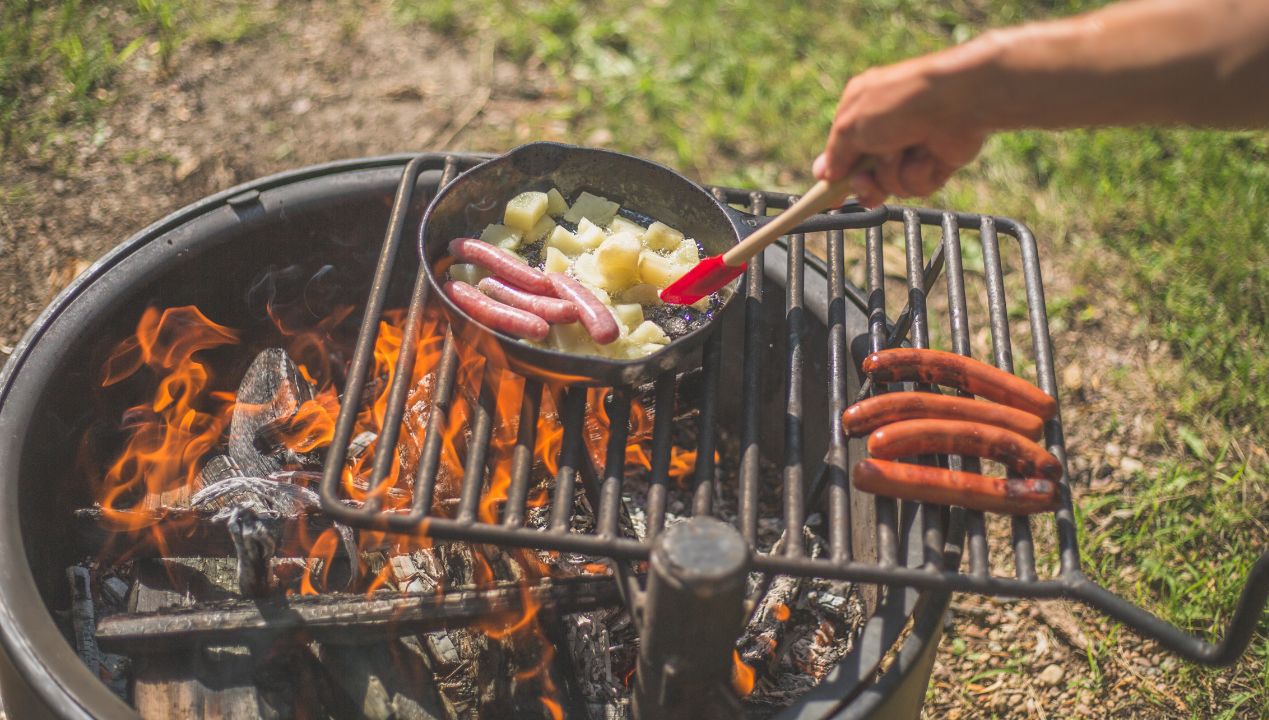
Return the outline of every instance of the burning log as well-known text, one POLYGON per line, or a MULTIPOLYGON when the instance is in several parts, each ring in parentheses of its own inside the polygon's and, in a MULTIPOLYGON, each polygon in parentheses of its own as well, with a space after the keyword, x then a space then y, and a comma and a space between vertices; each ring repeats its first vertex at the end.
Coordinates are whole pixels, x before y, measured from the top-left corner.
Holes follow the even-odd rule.
MULTIPOLYGON (((217 517, 221 508, 176 508, 106 512, 99 507, 74 510, 73 521, 82 551, 108 565, 135 558, 176 557, 237 557, 237 552, 227 527, 227 517, 217 517)), ((280 527, 276 555, 283 557, 307 557, 309 550, 307 541, 334 527, 334 523, 324 516, 310 514, 280 515, 278 522, 280 527)), ((339 551, 347 556, 346 547, 339 551)))
POLYGON ((535 585, 498 587, 486 590, 456 590, 441 594, 401 595, 382 593, 370 597, 337 593, 253 601, 237 600, 203 603, 196 607, 117 615, 104 618, 97 625, 97 641, 102 647, 137 654, 151 653, 196 643, 234 644, 259 641, 288 635, 305 637, 322 642, 363 643, 446 627, 457 627, 485 618, 521 613, 528 604, 574 612, 616 605, 620 600, 615 584, 608 578, 583 577, 539 582, 535 585))
POLYGON ((228 446, 229 455, 248 476, 264 477, 283 468, 287 458, 276 454, 262 454, 256 447, 256 438, 261 428, 277 421, 292 418, 303 404, 314 397, 314 390, 285 351, 279 348, 269 348, 259 353, 245 374, 239 386, 230 426, 228 446))
POLYGON ((270 563, 276 552, 281 533, 280 515, 275 511, 266 510, 258 511, 249 505, 238 505, 221 510, 213 519, 224 520, 237 554, 237 581, 240 593, 246 597, 264 597, 270 592, 270 563))

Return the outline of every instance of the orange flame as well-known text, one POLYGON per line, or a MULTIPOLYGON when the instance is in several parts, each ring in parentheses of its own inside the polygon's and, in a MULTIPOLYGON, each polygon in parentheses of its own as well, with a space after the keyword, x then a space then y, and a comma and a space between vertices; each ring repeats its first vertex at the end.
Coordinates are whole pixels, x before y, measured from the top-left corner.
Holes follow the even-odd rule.
POLYGON ((733 650, 732 684, 734 689, 741 697, 745 697, 752 693, 754 687, 756 674, 753 668, 743 662, 738 652, 733 650))
POLYGON ((791 613, 790 608, 786 605, 781 603, 774 606, 773 611, 773 615, 778 622, 785 622, 789 620, 791 613))

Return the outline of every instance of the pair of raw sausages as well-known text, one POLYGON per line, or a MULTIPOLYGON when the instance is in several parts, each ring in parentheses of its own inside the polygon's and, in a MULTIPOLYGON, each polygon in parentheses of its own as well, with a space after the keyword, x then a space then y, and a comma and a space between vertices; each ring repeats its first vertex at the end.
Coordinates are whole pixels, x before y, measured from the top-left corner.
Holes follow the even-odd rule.
POLYGON ((867 447, 871 458, 860 461, 854 468, 854 486, 869 492, 904 499, 953 505, 986 511, 1017 515, 1054 510, 1059 502, 1057 482, 1063 473, 1060 462, 1036 442, 1042 435, 1044 422, 1056 415, 1056 401, 1038 388, 1005 371, 961 355, 933 350, 895 349, 875 353, 866 358, 862 368, 877 382, 917 381, 957 388, 996 402, 918 392, 890 393, 869 398, 843 411, 843 427, 849 436, 869 435, 867 447), (1026 479, 990 477, 975 473, 895 462, 899 458, 928 454, 952 454, 994 459, 1026 479))
POLYGON ((450 281, 445 286, 445 292, 458 307, 479 322, 493 329, 518 337, 541 341, 546 339, 550 324, 580 322, 598 344, 609 344, 621 335, 616 319, 598 298, 572 277, 561 273, 545 273, 522 262, 507 251, 476 239, 460 238, 450 242, 450 253, 457 259, 482 267, 495 275, 481 280, 476 287, 460 281, 450 281))

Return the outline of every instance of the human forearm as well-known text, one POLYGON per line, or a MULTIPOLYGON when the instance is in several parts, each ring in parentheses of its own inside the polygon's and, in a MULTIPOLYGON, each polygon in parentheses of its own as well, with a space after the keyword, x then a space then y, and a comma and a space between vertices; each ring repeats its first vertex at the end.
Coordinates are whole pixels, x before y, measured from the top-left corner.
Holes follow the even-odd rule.
POLYGON ((1269 124, 1269 3, 1264 0, 1135 0, 1076 17, 991 32, 940 57, 930 56, 932 77, 972 82, 978 93, 976 124, 986 131, 1031 127, 1048 128, 1106 125, 1169 124, 1238 127, 1269 124))

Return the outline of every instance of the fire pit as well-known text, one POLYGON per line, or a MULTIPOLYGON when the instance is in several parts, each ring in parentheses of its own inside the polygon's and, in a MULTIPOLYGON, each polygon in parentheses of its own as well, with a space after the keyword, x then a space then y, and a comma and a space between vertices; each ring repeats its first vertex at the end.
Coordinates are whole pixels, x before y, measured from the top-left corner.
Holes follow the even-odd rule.
MULTIPOLYGON (((1077 596, 1180 648, 1187 639, 1079 578, 1069 503, 1057 515, 1063 578, 1038 580, 1028 521, 1014 520, 1015 579, 990 575, 983 514, 874 498, 849 488, 847 468, 863 449, 840 434, 839 412, 861 389, 858 358, 884 345, 929 343, 925 292, 946 265, 953 350, 969 351, 958 228, 971 227, 982 236, 995 364, 1012 365, 995 218, 901 209, 820 218, 807 229, 826 229, 827 267, 807 254, 802 234, 768 251, 748 276, 743 304, 704 345, 699 371, 663 375, 653 385, 606 390, 544 384, 503 373, 426 311, 412 243, 399 241, 440 185, 484 157, 457 154, 392 157, 334 164, 275 176, 208 198, 142 231, 95 265, 45 311, 15 351, 0 381, 0 519, 0 617, 4 702, 15 717, 219 715, 272 717, 627 716, 633 700, 648 718, 699 707, 718 716, 741 710, 733 684, 753 714, 795 717, 916 715, 922 701, 950 590, 1077 596), (902 226, 908 306, 887 318, 881 224, 902 226), (869 296, 843 280, 844 227, 866 228, 869 296), (940 224, 944 243, 925 261, 921 225, 940 224), (966 538, 970 571, 957 572, 966 538)), ((1033 240, 1022 226, 1000 220, 1003 232, 1019 237, 1040 384, 1052 393, 1052 367, 1033 240)), ((790 203, 786 195, 717 188, 718 199, 758 214, 790 203)), ((1246 596, 1233 625, 1252 623, 1266 590, 1263 581, 1246 596)), ((1241 650, 1237 642, 1219 645, 1208 659, 1229 660, 1241 650)), ((1052 426, 1049 443, 1061 454, 1061 425, 1052 426)))

